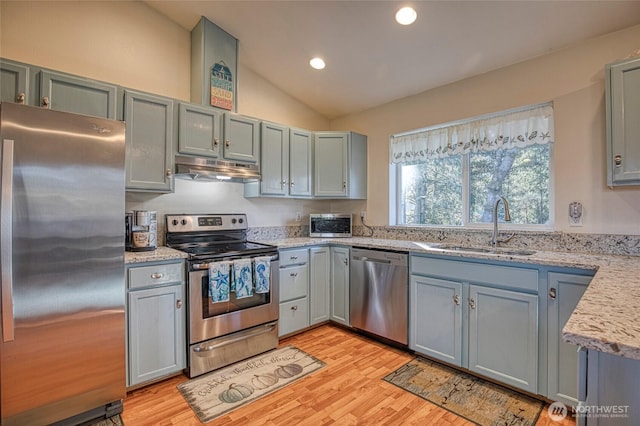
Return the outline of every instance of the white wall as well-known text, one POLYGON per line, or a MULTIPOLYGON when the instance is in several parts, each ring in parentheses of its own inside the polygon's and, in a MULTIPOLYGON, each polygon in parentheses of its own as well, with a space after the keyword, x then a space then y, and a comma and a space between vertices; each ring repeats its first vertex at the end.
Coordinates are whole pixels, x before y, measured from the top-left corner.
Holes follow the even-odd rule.
MULTIPOLYGON (((14 60, 113 83, 148 92, 188 101, 190 94, 190 32, 184 29, 142 2, 124 1, 79 1, 73 2, 51 1, 38 2, 24 1, 0 1, 0 56, 14 60)), ((176 193, 163 195, 136 193, 127 193, 126 208, 156 210, 160 213, 247 212, 251 226, 274 226, 294 224, 296 212, 302 212, 304 221, 309 213, 351 209, 354 203, 279 199, 244 199, 242 184, 176 181, 176 193)), ((238 112, 250 116, 311 130, 329 129, 329 121, 278 89, 249 69, 239 67, 238 112)), ((362 202, 358 202, 353 211, 359 211, 362 202)))
POLYGON ((332 121, 332 128, 347 128, 369 135, 368 220, 371 224, 384 225, 388 223, 389 136, 395 133, 546 101, 553 101, 555 121, 555 229, 570 232, 624 234, 640 234, 640 189, 610 189, 606 187, 606 151, 604 91, 604 65, 625 57, 640 47, 640 25, 583 42, 566 49, 402 99, 367 111, 332 121), (585 208, 584 227, 568 227, 568 204, 575 200, 581 201, 585 208))

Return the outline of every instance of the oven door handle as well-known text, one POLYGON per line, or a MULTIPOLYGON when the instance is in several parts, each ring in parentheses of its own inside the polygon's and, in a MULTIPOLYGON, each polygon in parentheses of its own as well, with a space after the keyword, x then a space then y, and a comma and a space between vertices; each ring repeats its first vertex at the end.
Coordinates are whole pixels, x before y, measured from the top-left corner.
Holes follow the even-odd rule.
POLYGON ((221 343, 213 344, 206 346, 197 346, 193 348, 193 351, 197 353, 209 352, 220 348, 246 339, 252 337, 267 333, 271 331, 276 327, 275 323, 271 324, 265 325, 263 329, 246 333, 234 338, 222 341, 221 343))

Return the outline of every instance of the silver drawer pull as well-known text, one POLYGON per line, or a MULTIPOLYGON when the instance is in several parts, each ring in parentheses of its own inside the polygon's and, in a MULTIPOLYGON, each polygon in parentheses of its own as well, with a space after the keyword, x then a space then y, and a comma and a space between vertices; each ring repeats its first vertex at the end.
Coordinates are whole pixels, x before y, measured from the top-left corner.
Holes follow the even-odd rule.
POLYGON ((164 275, 163 273, 155 272, 151 274, 151 278, 154 279, 159 279, 164 277, 164 275))
POLYGON ((557 293, 556 288, 551 287, 549 291, 549 298, 553 300, 555 300, 557 297, 557 293))
POLYGON ((296 311, 297 311, 298 307, 297 306, 293 306, 292 305, 291 310, 296 311))
POLYGON ((460 299, 459 295, 455 294, 453 298, 455 305, 460 305, 460 299))
POLYGON ((295 278, 295 276, 296 278, 298 274, 296 273, 290 273, 290 276, 295 278))
POLYGON ((176 302, 176 308, 179 309, 182 307, 182 303, 183 304, 181 299, 177 299, 176 302))
POLYGON ((290 260, 296 260, 299 258, 296 256, 290 256, 290 260))

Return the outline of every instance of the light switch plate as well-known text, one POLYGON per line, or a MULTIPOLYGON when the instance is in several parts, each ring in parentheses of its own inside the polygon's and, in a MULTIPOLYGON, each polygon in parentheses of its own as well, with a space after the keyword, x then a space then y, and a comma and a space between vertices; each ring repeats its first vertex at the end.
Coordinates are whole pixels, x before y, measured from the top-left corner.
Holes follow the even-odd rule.
POLYGON ((569 209, 568 213, 570 226, 578 227, 583 225, 583 212, 584 214, 582 203, 578 201, 574 201, 569 204, 569 209))

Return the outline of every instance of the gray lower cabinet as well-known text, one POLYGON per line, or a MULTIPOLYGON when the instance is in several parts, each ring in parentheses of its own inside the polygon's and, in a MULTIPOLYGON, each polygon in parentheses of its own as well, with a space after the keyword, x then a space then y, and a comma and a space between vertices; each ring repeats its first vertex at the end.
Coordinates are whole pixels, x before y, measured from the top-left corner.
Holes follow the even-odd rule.
POLYGON ((3 59, 0 62, 0 102, 7 102, 25 104, 29 103, 29 76, 30 68, 26 65, 3 59))
POLYGON ((310 322, 310 326, 324 322, 329 321, 330 317, 330 309, 331 297, 330 293, 331 271, 331 258, 330 249, 327 245, 320 247, 313 247, 309 249, 310 257, 310 284, 309 288, 310 322))
POLYGON ((548 325, 547 343, 548 349, 548 371, 547 375, 548 385, 547 397, 555 401, 561 402, 569 406, 576 406, 578 402, 577 388, 578 384, 577 370, 578 366, 578 346, 564 342, 562 338, 562 330, 581 298, 592 278, 588 276, 551 272, 548 275, 548 285, 549 289, 547 301, 548 325))
POLYGON ((349 313, 349 269, 350 249, 347 247, 330 247, 331 261, 331 285, 330 294, 331 298, 330 313, 330 320, 342 324, 346 326, 350 326, 349 313))
POLYGON ((125 90, 124 97, 124 119, 126 123, 126 150, 125 163, 126 189, 132 191, 173 192, 174 140, 174 103, 172 99, 129 90, 125 90))
POLYGON ((538 357, 538 271, 533 269, 415 256, 411 256, 409 348, 416 352, 465 368, 482 375, 533 393, 537 393, 538 357))
POLYGON ((216 158, 220 156, 220 149, 222 133, 223 114, 221 111, 214 108, 186 103, 179 103, 179 117, 178 125, 179 129, 178 142, 178 151, 183 154, 188 154, 216 158))
POLYGON ((607 65, 605 69, 605 87, 607 135, 607 182, 609 186, 640 185, 640 121, 636 118, 640 117, 640 58, 633 58, 607 65))
POLYGON ((304 329, 309 327, 309 252, 307 248, 300 249, 282 250, 279 252, 280 262, 279 277, 280 281, 279 320, 279 337, 287 335, 304 329))
POLYGON ((184 263, 181 261, 172 263, 146 264, 142 266, 127 266, 127 273, 127 386, 131 387, 160 379, 181 371, 186 367, 186 316, 184 272, 184 263))

